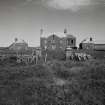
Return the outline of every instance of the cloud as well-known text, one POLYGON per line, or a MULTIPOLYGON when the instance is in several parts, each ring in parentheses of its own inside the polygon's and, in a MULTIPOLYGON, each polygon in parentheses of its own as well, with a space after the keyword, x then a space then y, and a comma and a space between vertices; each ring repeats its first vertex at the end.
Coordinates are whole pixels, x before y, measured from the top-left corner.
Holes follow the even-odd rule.
POLYGON ((34 1, 32 0, 25 0, 22 5, 25 6, 31 3, 32 2, 34 1))
POLYGON ((43 4, 44 3, 49 7, 54 8, 60 10, 69 10, 76 11, 82 8, 83 7, 89 6, 92 5, 96 5, 102 2, 103 1, 101 0, 100 0, 101 2, 100 2, 96 0, 42 0, 43 4))

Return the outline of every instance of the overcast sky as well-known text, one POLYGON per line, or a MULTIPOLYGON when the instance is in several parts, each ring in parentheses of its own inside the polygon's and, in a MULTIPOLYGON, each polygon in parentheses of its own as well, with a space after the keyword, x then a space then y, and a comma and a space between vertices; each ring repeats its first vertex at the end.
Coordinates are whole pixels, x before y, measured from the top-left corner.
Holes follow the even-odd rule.
POLYGON ((38 46, 40 41, 40 29, 43 28, 44 32, 44 33, 63 32, 64 28, 67 28, 68 32, 69 33, 70 33, 77 37, 77 43, 78 43, 85 38, 91 36, 96 40, 100 40, 105 41, 105 0, 0 0, 0 46, 9 46, 13 41, 15 37, 20 38, 18 39, 23 39, 29 43, 29 46, 38 46))

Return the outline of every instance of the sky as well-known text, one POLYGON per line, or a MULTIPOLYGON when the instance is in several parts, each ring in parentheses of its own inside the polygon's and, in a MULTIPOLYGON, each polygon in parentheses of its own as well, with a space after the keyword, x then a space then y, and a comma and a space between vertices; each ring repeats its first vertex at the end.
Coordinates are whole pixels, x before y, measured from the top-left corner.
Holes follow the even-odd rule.
POLYGON ((68 32, 76 37, 77 37, 77 44, 81 42, 84 39, 88 37, 93 37, 94 40, 97 40, 105 42, 105 0, 0 0, 0 46, 6 47, 13 43, 15 37, 16 38, 22 39, 28 42, 29 46, 39 46, 40 44, 40 29, 43 29, 43 33, 47 35, 49 34, 47 33, 54 33, 59 32, 63 33, 63 32, 66 27, 68 32))

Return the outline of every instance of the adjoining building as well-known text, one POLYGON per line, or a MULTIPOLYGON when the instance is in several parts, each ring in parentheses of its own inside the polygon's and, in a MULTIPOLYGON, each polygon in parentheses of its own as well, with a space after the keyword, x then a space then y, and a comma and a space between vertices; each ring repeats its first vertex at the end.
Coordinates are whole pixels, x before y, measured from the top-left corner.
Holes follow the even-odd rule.
POLYGON ((52 33, 48 35, 50 36, 46 37, 43 35, 41 35, 40 42, 40 46, 42 50, 48 49, 49 50, 60 50, 58 49, 63 50, 65 50, 67 47, 74 48, 76 47, 76 37, 72 35, 67 33, 68 32, 64 30, 64 33, 56 33, 52 34, 52 33))
POLYGON ((105 50, 105 40, 104 42, 102 41, 93 41, 93 40, 90 36, 90 38, 85 39, 82 41, 81 42, 79 45, 80 50, 81 49, 88 50, 96 50, 100 51, 105 50))
POLYGON ((16 51, 24 50, 28 50, 28 43, 27 43, 23 40, 18 40, 16 37, 14 41, 9 47, 9 50, 13 50, 15 51, 18 50, 16 51))
POLYGON ((27 44, 24 40, 18 40, 16 37, 14 41, 8 48, 7 54, 10 52, 11 55, 12 53, 11 52, 14 52, 15 56, 16 54, 19 55, 25 55, 23 56, 27 55, 25 56, 30 55, 37 55, 41 57, 41 51, 40 47, 32 47, 28 46, 28 42, 27 44))
POLYGON ((82 49, 89 50, 93 50, 94 48, 94 42, 92 38, 91 37, 83 40, 82 40, 80 44, 79 43, 79 48, 82 49))

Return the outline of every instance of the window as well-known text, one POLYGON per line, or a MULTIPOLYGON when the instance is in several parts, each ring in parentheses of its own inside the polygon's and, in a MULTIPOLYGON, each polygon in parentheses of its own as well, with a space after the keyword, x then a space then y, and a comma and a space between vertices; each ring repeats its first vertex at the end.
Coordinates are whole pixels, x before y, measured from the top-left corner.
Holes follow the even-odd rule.
POLYGON ((52 49, 55 50, 56 49, 56 45, 52 45, 52 49))
POLYGON ((71 44, 75 43, 73 42, 75 41, 71 40, 71 44))
POLYGON ((51 40, 51 43, 55 43, 55 40, 51 40))
POLYGON ((69 39, 68 38, 67 43, 68 46, 71 45, 71 39, 69 39))
POLYGON ((47 40, 44 40, 44 43, 47 44, 47 40))
POLYGON ((67 45, 70 46, 70 45, 74 44, 74 40, 69 38, 68 40, 67 38, 67 45))
POLYGON ((44 47, 45 51, 47 48, 46 44, 44 47))

